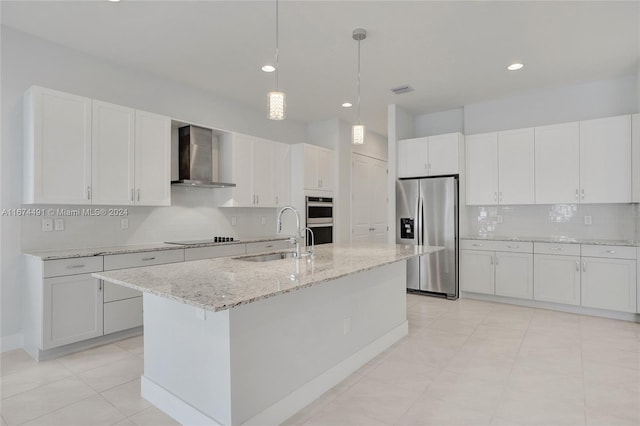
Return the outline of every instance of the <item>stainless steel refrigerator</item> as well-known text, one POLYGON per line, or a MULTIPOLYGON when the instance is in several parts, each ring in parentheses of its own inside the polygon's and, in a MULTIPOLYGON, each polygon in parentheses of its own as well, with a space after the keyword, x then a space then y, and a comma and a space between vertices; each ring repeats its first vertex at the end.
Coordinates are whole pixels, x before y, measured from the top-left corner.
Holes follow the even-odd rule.
POLYGON ((396 188, 396 240, 398 244, 444 246, 444 250, 410 259, 407 263, 407 290, 435 295, 444 296, 450 299, 457 299, 459 294, 458 269, 458 176, 446 177, 399 179, 396 188))

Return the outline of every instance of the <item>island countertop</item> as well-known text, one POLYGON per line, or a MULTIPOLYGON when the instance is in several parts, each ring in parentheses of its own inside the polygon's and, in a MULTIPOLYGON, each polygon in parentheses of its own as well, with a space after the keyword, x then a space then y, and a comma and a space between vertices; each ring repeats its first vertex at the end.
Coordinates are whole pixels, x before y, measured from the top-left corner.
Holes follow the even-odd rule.
POLYGON ((263 262, 254 262, 243 260, 246 256, 224 257, 187 262, 94 273, 94 277, 130 288, 157 295, 211 311, 223 311, 234 307, 325 282, 420 255, 440 251, 444 247, 416 246, 373 243, 349 243, 345 244, 326 244, 315 247, 314 259, 304 257, 298 260, 292 258, 263 262))

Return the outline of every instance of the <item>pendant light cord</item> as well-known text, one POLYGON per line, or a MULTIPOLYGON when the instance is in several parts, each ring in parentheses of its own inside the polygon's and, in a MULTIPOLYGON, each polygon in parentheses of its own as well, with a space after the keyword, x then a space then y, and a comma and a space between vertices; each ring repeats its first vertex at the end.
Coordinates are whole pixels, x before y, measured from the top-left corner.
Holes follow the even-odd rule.
POLYGON ((279 74, 278 76, 279 70, 279 4, 278 0, 276 0, 276 43, 275 58, 276 68, 275 72, 276 82, 276 91, 279 91, 279 74))
POLYGON ((358 51, 357 72, 357 112, 358 124, 360 124, 360 103, 361 99, 360 90, 360 72, 361 68, 360 59, 361 56, 360 51, 361 42, 362 41, 358 40, 358 51))

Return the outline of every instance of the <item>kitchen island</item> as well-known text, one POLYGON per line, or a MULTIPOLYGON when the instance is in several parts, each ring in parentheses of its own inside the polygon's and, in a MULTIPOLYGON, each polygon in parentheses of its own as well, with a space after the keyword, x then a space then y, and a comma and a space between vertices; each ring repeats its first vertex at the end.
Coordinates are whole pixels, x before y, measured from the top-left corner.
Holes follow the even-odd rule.
POLYGON ((442 248, 377 244, 329 244, 316 247, 315 257, 290 258, 265 262, 253 262, 246 256, 210 259, 174 264, 96 273, 94 277, 142 291, 144 298, 145 357, 142 395, 182 424, 279 424, 407 334, 406 305, 406 259, 437 251, 442 248))

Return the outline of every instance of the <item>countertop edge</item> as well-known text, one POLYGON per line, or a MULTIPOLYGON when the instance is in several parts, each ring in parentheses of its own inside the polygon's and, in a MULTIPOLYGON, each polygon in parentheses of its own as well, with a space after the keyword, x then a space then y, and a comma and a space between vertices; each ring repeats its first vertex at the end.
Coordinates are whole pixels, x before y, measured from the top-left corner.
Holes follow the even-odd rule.
POLYGON ((556 238, 534 237, 523 237, 495 236, 488 237, 484 236, 463 236, 459 238, 462 240, 491 241, 520 242, 545 243, 568 244, 600 245, 622 246, 631 247, 640 247, 640 242, 633 241, 594 239, 566 239, 556 238))
POLYGON ((54 260, 111 255, 136 253, 154 251, 177 250, 181 249, 194 248, 218 246, 225 246, 250 243, 285 240, 290 237, 285 236, 280 237, 261 237, 237 240, 232 242, 212 243, 202 243, 183 245, 160 242, 156 243, 142 244, 138 247, 134 245, 129 246, 99 247, 92 248, 51 250, 32 250, 22 251, 22 254, 45 261, 50 260, 54 260), (60 252, 68 251, 71 253, 65 254, 59 253, 60 252))

